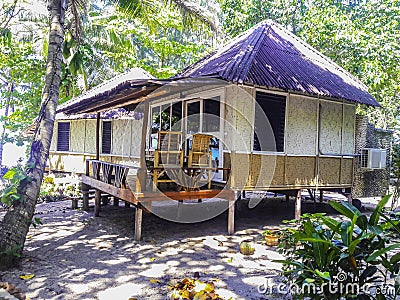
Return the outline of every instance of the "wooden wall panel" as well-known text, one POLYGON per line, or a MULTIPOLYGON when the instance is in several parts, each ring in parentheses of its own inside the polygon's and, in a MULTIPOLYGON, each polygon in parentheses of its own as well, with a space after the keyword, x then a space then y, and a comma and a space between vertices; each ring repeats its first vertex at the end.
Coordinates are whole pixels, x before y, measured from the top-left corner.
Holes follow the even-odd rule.
POLYGON ((114 155, 119 155, 125 157, 130 157, 130 151, 132 135, 131 130, 131 120, 127 119, 121 119, 119 120, 112 120, 112 149, 111 153, 114 155))
POLYGON ((94 119, 89 119, 91 120, 86 120, 86 132, 85 149, 85 153, 91 154, 95 154, 96 152, 96 120, 94 119))
POLYGON ((320 132, 321 139, 321 143, 320 147, 322 152, 326 154, 329 153, 341 154, 341 142, 342 114, 342 104, 340 103, 321 101, 321 134, 320 132))
POLYGON ((58 136, 57 138, 58 127, 58 123, 57 120, 54 124, 54 126, 52 138, 50 149, 50 151, 56 151, 57 147, 57 140, 58 136))
POLYGON ((330 185, 337 184, 339 183, 340 171, 340 158, 320 157, 319 168, 320 172, 319 180, 321 185, 330 185))
POLYGON ((317 113, 318 103, 317 99, 312 99, 296 95, 290 95, 287 107, 286 140, 286 154, 305 155, 316 155, 317 130, 317 113))
POLYGON ((71 120, 70 125, 70 152, 73 152, 82 153, 86 150, 84 149, 85 141, 85 120, 71 120))
MULTIPOLYGON (((246 184, 247 186, 258 187, 269 187, 271 184, 275 177, 275 166, 276 168, 277 157, 272 155, 271 156, 252 154, 250 157, 251 162, 251 166, 248 180, 246 184)), ((279 181, 279 175, 283 180, 283 173, 281 174, 276 174, 277 178, 274 181, 279 181)))
POLYGON ((131 130, 131 140, 130 151, 130 155, 134 157, 138 157, 140 156, 141 142, 141 132, 142 128, 143 120, 131 120, 131 126, 130 124, 131 130))
POLYGON ((353 178, 353 158, 345 158, 342 160, 342 164, 341 168, 342 170, 341 177, 341 183, 344 184, 352 184, 353 178))
POLYGON ((245 88, 234 85, 230 85, 225 89, 224 132, 225 132, 224 141, 226 148, 231 151, 242 151, 249 152, 251 151, 253 135, 254 109, 254 102, 253 98, 254 88, 245 88))
POLYGON ((344 116, 343 137, 343 153, 348 154, 353 154, 355 150, 355 105, 344 105, 344 116))
POLYGON ((286 185, 294 185, 298 186, 305 185, 305 186, 315 184, 315 157, 290 156, 288 156, 286 160, 286 185))
POLYGON ((246 186, 249 177, 251 164, 251 159, 250 155, 246 154, 243 154, 231 153, 230 157, 231 163, 231 186, 237 189, 241 189, 246 186))
MULTIPOLYGON (((244 151, 248 152, 252 151, 253 130, 254 118, 254 99, 252 94, 255 88, 245 88, 234 86, 234 90, 236 93, 236 100, 234 104, 235 113, 235 117, 234 130, 232 139, 234 142, 232 150, 239 151, 244 151)), ((229 137, 225 137, 225 139, 229 139, 229 137)))

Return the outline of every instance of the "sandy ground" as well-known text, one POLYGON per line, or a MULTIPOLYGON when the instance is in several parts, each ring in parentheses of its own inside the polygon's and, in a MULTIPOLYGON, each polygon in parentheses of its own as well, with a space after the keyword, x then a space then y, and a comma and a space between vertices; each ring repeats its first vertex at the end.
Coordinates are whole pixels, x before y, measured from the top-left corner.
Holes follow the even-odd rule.
MULTIPOLYGON (((287 299, 282 295, 260 294, 258 288, 261 284, 273 281, 280 281, 277 277, 281 266, 271 260, 282 258, 275 249, 267 246, 263 243, 261 234, 264 229, 273 226, 280 225, 282 220, 293 218, 294 202, 282 203, 280 197, 261 201, 257 208, 249 209, 246 201, 237 202, 235 232, 232 236, 227 235, 227 216, 226 212, 211 220, 194 224, 180 224, 168 221, 150 214, 143 214, 143 233, 142 241, 136 243, 133 239, 135 208, 115 207, 111 205, 102 207, 101 216, 95 219, 92 206, 90 212, 70 209, 71 201, 37 205, 37 216, 42 219, 43 225, 30 230, 20 267, 0 274, 0 281, 7 281, 15 284, 32 299, 118 299, 127 300, 131 297, 139 299, 168 299, 168 285, 186 277, 193 277, 195 272, 199 272, 201 281, 214 281, 217 293, 227 299, 287 299), (239 245, 242 240, 250 240, 255 242, 256 252, 251 256, 243 256, 239 251, 239 245), (19 279, 22 274, 35 274, 34 278, 27 280, 19 279)), ((303 212, 334 212, 324 203, 304 202, 303 212)))

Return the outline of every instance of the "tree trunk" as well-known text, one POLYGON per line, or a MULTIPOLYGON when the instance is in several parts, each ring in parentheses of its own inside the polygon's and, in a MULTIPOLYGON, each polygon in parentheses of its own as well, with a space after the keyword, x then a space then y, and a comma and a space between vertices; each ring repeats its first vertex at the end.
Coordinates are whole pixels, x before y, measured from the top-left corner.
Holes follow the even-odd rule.
POLYGON ((3 221, 0 224, 0 268, 7 268, 18 262, 18 258, 21 254, 25 241, 33 216, 50 148, 59 93, 61 69, 62 65, 62 48, 64 40, 64 16, 68 0, 51 0, 49 3, 50 29, 45 84, 42 95, 42 104, 38 119, 38 126, 34 136, 27 165, 26 175, 32 179, 32 182, 22 182, 18 188, 18 192, 24 199, 24 201, 15 201, 4 217, 3 221))

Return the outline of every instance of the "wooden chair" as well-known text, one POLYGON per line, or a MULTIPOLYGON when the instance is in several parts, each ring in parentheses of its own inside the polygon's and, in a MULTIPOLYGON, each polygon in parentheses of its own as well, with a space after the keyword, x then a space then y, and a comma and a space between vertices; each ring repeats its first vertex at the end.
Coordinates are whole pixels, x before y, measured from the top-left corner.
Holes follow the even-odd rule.
MULTIPOLYGON (((212 137, 211 135, 198 133, 193 135, 191 151, 189 149, 188 166, 190 168, 200 168, 204 167, 208 168, 212 168, 212 154, 209 148, 210 146, 210 141, 212 137)), ((202 172, 201 177, 207 172, 207 177, 204 181, 208 182, 208 187, 210 190, 211 186, 212 170, 208 169, 206 172, 202 172)))
POLYGON ((182 132, 158 131, 158 141, 157 150, 154 151, 154 167, 152 177, 153 175, 153 189, 155 190, 159 182, 175 182, 174 178, 169 178, 167 172, 166 168, 172 169, 176 168, 179 172, 183 166, 183 152, 181 148, 182 132))

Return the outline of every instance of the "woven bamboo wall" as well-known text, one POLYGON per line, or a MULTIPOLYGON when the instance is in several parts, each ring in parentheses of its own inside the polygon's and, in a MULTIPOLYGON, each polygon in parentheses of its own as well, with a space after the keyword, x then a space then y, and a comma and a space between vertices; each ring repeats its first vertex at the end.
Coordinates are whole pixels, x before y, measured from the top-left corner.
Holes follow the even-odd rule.
MULTIPOLYGON (((294 156, 250 154, 236 153, 224 153, 224 161, 225 167, 230 167, 232 176, 231 184, 232 188, 242 190, 260 190, 277 189, 286 190, 304 188, 313 188, 316 186, 317 174, 316 170, 317 166, 317 157, 307 156, 294 156)), ((319 166, 319 187, 327 188, 350 187, 352 182, 353 158, 325 157, 320 157, 319 166)))
POLYGON ((111 153, 115 155, 119 155, 125 157, 130 157, 130 149, 132 141, 131 122, 129 119, 123 119, 119 120, 112 120, 112 142, 111 153))
POLYGON ((96 151, 96 120, 86 120, 86 135, 85 144, 84 142, 85 148, 84 153, 92 154, 95 155, 96 151))
POLYGON ((53 133, 50 149, 50 151, 56 151, 57 143, 57 138, 58 126, 58 122, 55 122, 54 125, 53 133))
POLYGON ((141 140, 141 136, 143 120, 131 120, 131 126, 130 124, 131 130, 131 136, 130 155, 133 157, 139 157, 140 155, 141 140))
POLYGON ((287 106, 286 147, 287 154, 306 155, 316 155, 317 131, 317 117, 318 101, 298 95, 290 95, 287 106))
POLYGON ((70 152, 84 153, 85 151, 84 147, 86 135, 85 134, 85 126, 86 120, 75 120, 70 122, 70 152))
POLYGON ((320 134, 321 138, 321 142, 320 146, 322 153, 334 153, 341 154, 341 145, 340 143, 341 139, 342 117, 342 106, 340 103, 328 102, 321 102, 321 123, 320 128, 321 132, 320 134))
POLYGON ((224 125, 226 134, 224 141, 226 143, 229 150, 242 151, 250 152, 252 143, 253 135, 254 111, 254 97, 255 89, 248 87, 239 87, 235 85, 232 85, 226 88, 225 117, 225 123, 224 125))
POLYGON ((355 126, 356 106, 354 105, 344 105, 344 116, 343 137, 343 153, 354 153, 355 149, 355 126))

